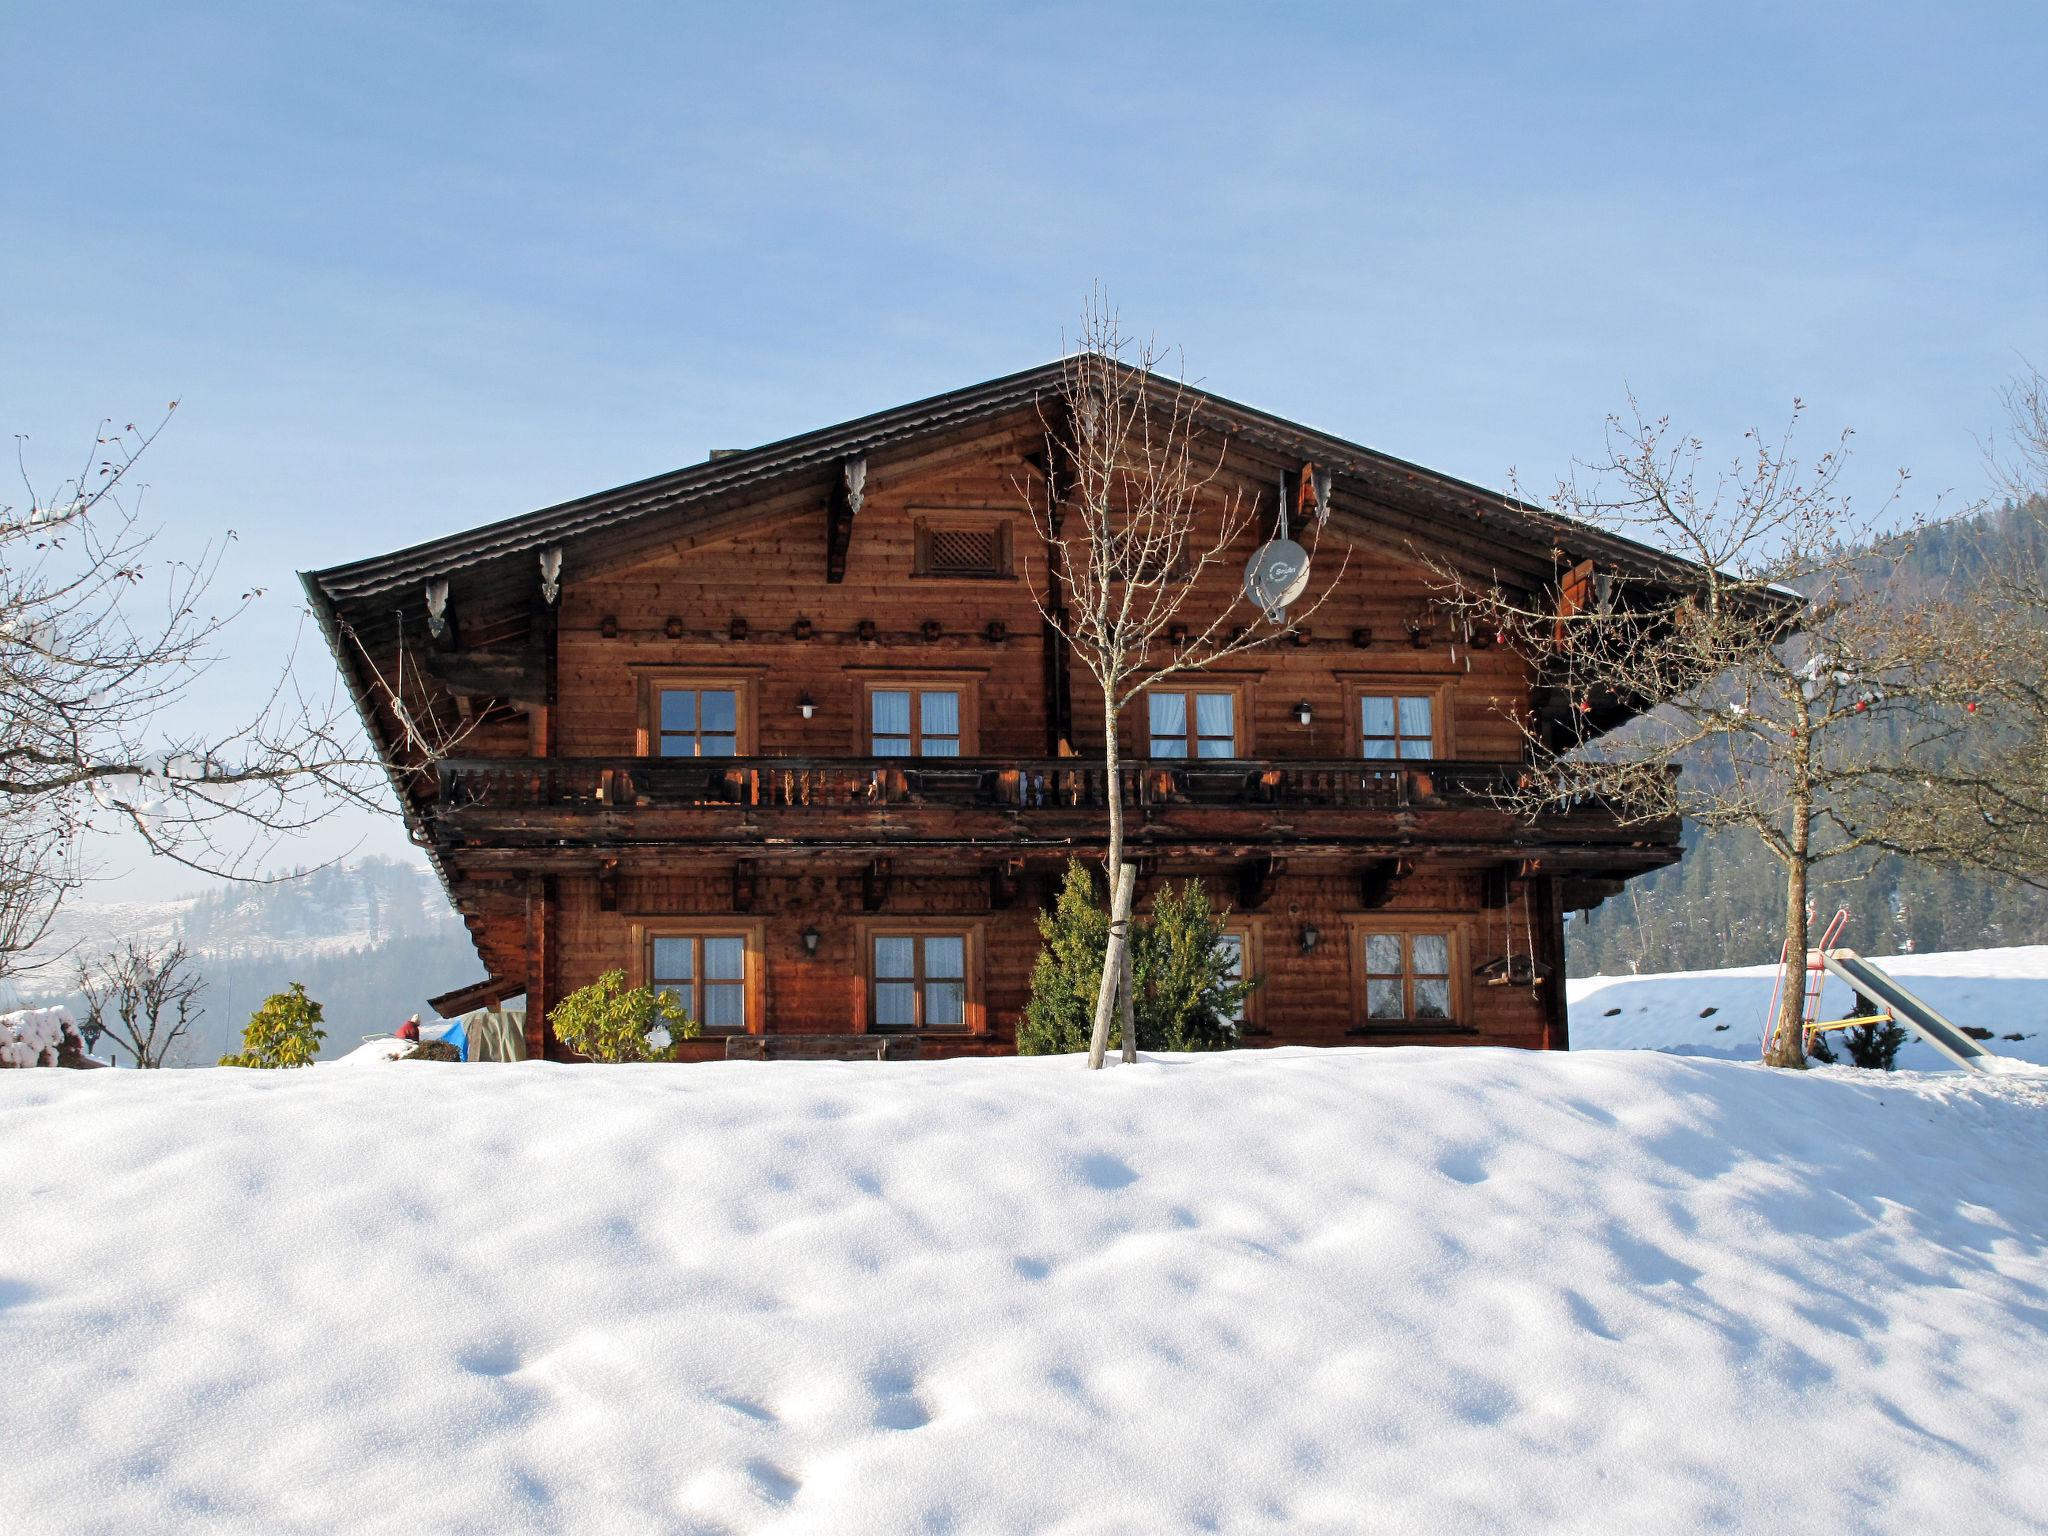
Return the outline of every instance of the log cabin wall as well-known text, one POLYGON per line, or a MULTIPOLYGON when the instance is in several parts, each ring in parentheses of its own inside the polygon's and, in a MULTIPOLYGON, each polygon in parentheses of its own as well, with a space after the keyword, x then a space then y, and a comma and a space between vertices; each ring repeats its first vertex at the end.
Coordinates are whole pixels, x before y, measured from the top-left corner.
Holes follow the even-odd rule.
MULTIPOLYGON (((449 627, 423 672, 449 685, 409 710, 461 708, 465 759, 508 766, 477 795, 460 764, 400 776, 499 994, 526 988, 534 1048, 551 1047, 540 1021, 559 998, 613 968, 647 980, 649 934, 688 930, 746 937, 749 1030, 838 1036, 868 1028, 873 929, 924 925, 972 934, 970 1028, 921 1032, 925 1055, 1010 1050, 1039 945, 1035 922, 1071 854, 1099 861, 1105 818, 1077 814, 1043 837, 1031 814, 893 797, 825 816, 767 811, 757 782, 726 804, 652 799, 613 780, 660 751, 652 701, 660 683, 732 686, 742 699, 737 748, 747 762, 863 758, 870 753, 869 691, 879 684, 942 680, 963 695, 959 753, 1000 770, 1064 750, 1099 762, 1103 734, 1099 692, 1083 668, 1072 669, 1070 730, 1055 726, 1053 669, 1033 589, 1045 590, 1046 552, 1025 507, 1045 438, 1034 410, 917 452, 875 459, 843 540, 827 539, 837 491, 784 483, 614 547, 568 546, 556 601, 535 598, 532 574, 457 575, 449 627), (926 575, 937 535, 994 532, 1008 569, 999 576, 926 575)), ((1179 682, 1234 695, 1236 759, 1358 763, 1361 692, 1426 693, 1435 703, 1427 761, 1396 807, 1333 811, 1297 837, 1298 800, 1162 810, 1142 860, 1141 901, 1164 879, 1201 875, 1231 916, 1259 985, 1247 1010, 1246 1044, 1454 1043, 1563 1046, 1562 903, 1676 858, 1676 827, 1636 837, 1583 812, 1570 828, 1532 831, 1435 796, 1428 781, 1450 765, 1519 762, 1533 674, 1526 657, 1451 630, 1407 541, 1432 524, 1341 484, 1292 633, 1179 682), (1372 934, 1450 936, 1455 1018, 1447 1025, 1368 1022, 1363 956, 1372 934), (1491 984, 1477 972, 1535 949, 1543 983, 1491 984), (1249 882, 1246 862, 1280 861, 1249 882)), ((418 657, 423 628, 378 597, 355 611, 351 641, 389 677, 405 634, 418 657)), ((1236 602, 1244 561, 1272 528, 1268 511, 1201 580, 1185 605, 1192 625, 1236 602)), ((1275 458, 1231 446, 1215 493, 1275 503, 1275 458)), ((1125 760, 1145 759, 1148 721, 1139 702, 1120 721, 1125 760)), ((364 714, 381 741, 395 736, 391 711, 370 700, 364 714)), ((689 1048, 699 1059, 724 1053, 716 1037, 689 1048)))
MULTIPOLYGON (((661 672, 729 674, 749 687, 754 708, 754 751, 767 756, 858 756, 867 752, 866 689, 891 673, 956 673, 975 695, 979 756, 1039 756, 1046 740, 1045 655, 1033 583, 1043 584, 1044 556, 1023 502, 1028 438, 1007 435, 985 445, 982 459, 874 485, 856 522, 842 584, 828 586, 816 512, 565 584, 559 623, 557 753, 569 757, 620 756, 640 751, 641 679, 661 672), (917 523, 924 514, 965 514, 1009 527, 1014 573, 998 580, 914 577, 917 523), (798 711, 807 694, 815 711, 808 721, 798 711)), ((1349 541, 1333 528, 1325 537, 1307 602, 1329 594, 1302 623, 1306 646, 1287 638, 1244 652, 1198 677, 1245 684, 1240 755, 1303 758, 1355 756, 1351 716, 1355 696, 1374 681, 1444 687, 1450 697, 1435 755, 1455 759, 1515 761, 1523 744, 1509 711, 1528 707, 1528 666, 1510 650, 1465 644, 1432 612, 1429 574, 1419 565, 1349 541), (1298 724, 1302 702, 1311 705, 1312 725, 1298 724)), ((1243 565, 1264 534, 1249 528, 1230 555, 1208 571, 1185 607, 1191 616, 1220 611, 1235 602, 1243 565)), ((1096 756, 1104 747, 1100 691, 1082 667, 1073 678, 1075 751, 1096 756)), ((1123 753, 1142 757, 1144 723, 1134 707, 1123 716, 1123 753)), ((1247 480, 1238 487, 1247 498, 1273 491, 1247 480)))
MULTIPOLYGON (((1246 1046, 1477 1043, 1535 1048, 1546 1044, 1549 986, 1488 985, 1470 973, 1510 952, 1526 957, 1532 940, 1547 967, 1559 959, 1555 924, 1545 928, 1539 893, 1517 889, 1505 910, 1483 910, 1478 871, 1420 871, 1403 879, 1383 907, 1364 907, 1355 878, 1334 872, 1281 876, 1260 908, 1231 912, 1229 926, 1245 936, 1251 973, 1260 980, 1247 1009, 1246 1046), (1359 948, 1371 932, 1421 927, 1456 935, 1456 1027, 1389 1029, 1365 1026, 1359 948), (1320 938, 1312 952, 1302 952, 1302 933, 1313 926, 1320 938)), ((559 989, 574 990, 612 968, 646 981, 642 930, 690 932, 755 924, 762 933, 761 1010, 771 1031, 786 1034, 845 1034, 863 1029, 867 962, 861 950, 864 927, 934 920, 980 932, 980 963, 972 988, 986 1012, 980 1029, 922 1034, 924 1055, 998 1054, 1012 1050, 1039 945, 1035 913, 1052 899, 1060 871, 1051 865, 1029 878, 1009 909, 992 908, 986 878, 929 871, 899 878, 885 913, 863 914, 861 867, 756 875, 750 910, 734 908, 731 870, 624 877, 615 911, 604 911, 594 876, 557 881, 559 989), (807 927, 820 935, 816 955, 807 953, 801 936, 807 927)), ((1229 899, 1233 874, 1224 867, 1168 870, 1162 878, 1203 877, 1222 904, 1229 899)), ((724 1055, 723 1041, 713 1037, 685 1050, 692 1060, 724 1055)), ((1140 881, 1140 909, 1148 905, 1163 876, 1140 881)))
POLYGON ((1018 440, 989 444, 985 460, 871 486, 855 523, 843 584, 826 583, 826 546, 816 509, 769 527, 568 585, 563 593, 559 669, 560 753, 566 756, 631 755, 641 720, 636 678, 661 670, 746 674, 755 703, 756 751, 769 756, 855 756, 867 753, 866 686, 886 673, 958 672, 977 697, 982 755, 1039 755, 1044 749, 1044 663, 1039 614, 1022 570, 1026 557, 1043 570, 1017 485, 1027 472, 1018 440), (992 525, 1008 524, 1016 557, 1016 574, 998 579, 915 578, 917 512, 925 510, 974 514, 992 525), (807 693, 814 702, 813 718, 803 719, 798 704, 807 693), (807 620, 811 638, 798 640, 792 630, 807 620), (1002 640, 989 639, 990 624, 1002 624, 1002 640), (862 623, 873 626, 874 639, 860 639, 862 623), (686 638, 669 639, 671 619, 686 638), (619 632, 605 638, 607 616, 619 632))

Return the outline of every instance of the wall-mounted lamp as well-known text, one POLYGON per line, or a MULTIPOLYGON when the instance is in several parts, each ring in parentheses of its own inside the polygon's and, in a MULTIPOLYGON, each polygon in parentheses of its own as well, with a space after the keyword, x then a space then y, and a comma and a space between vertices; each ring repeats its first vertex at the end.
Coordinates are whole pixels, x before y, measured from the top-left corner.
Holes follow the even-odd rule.
POLYGON ((810 695, 806 692, 799 698, 798 707, 801 717, 806 720, 813 719, 816 705, 810 695))
POLYGON ((801 939, 807 956, 815 956, 820 942, 820 934, 816 926, 808 926, 801 932, 801 939))
POLYGON ((1311 955, 1319 945, 1321 936, 1319 928, 1312 924, 1305 924, 1300 931, 1300 944, 1303 955, 1311 955))
POLYGON ((1306 727, 1312 725, 1313 715, 1311 704, 1305 700, 1298 703, 1295 708, 1295 715, 1300 725, 1306 727))

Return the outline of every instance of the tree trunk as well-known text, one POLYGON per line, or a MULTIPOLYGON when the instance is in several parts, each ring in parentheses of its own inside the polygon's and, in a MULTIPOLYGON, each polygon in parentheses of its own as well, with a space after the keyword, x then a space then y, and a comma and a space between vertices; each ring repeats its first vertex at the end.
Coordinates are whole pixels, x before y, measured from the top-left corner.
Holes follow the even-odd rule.
POLYGON ((1132 946, 1126 945, 1120 969, 1119 995, 1120 999, 1120 1021, 1122 1038, 1121 1061, 1134 1064, 1138 1059, 1135 1017, 1135 976, 1132 946))
POLYGON ((1110 689, 1106 684, 1103 691, 1105 735, 1105 790, 1110 822, 1106 869, 1111 893, 1110 927, 1091 1038, 1088 1066, 1099 1070, 1104 1064, 1111 1018, 1115 1004, 1130 913, 1136 870, 1123 863, 1124 826, 1120 776, 1118 721, 1110 689))
POLYGON ((1809 850, 1808 814, 1803 803, 1795 801, 1790 856, 1786 862, 1786 884, 1784 918, 1784 951, 1787 961, 1786 982, 1771 1036, 1764 1055, 1766 1065, 1802 1069, 1807 1065, 1804 1029, 1804 1009, 1807 975, 1809 850))
POLYGON ((1104 1064, 1111 1018, 1119 995, 1126 953, 1128 928, 1133 900, 1136 866, 1121 863, 1117 868, 1111 907, 1108 941, 1096 1007, 1089 1059, 1090 1069, 1100 1069, 1104 1064))

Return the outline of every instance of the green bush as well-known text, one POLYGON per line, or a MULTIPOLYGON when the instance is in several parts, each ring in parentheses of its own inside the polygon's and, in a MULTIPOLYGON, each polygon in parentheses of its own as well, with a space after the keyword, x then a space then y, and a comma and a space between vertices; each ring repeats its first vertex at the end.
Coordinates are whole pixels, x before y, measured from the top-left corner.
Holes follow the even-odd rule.
POLYGON ((292 982, 288 991, 271 995, 257 1010, 244 1029, 244 1050, 221 1057, 219 1065, 263 1069, 276 1069, 308 1066, 314 1061, 326 1033, 318 1027, 325 1017, 322 1005, 308 996, 303 983, 292 982))
POLYGON ((627 989, 622 969, 604 972, 597 981, 569 994, 549 1012, 549 1021, 562 1044, 591 1060, 608 1063, 675 1060, 682 1040, 696 1038, 701 1029, 670 992, 643 987, 627 989))
MULTIPOLYGON (((1234 982, 1227 976, 1227 961, 1217 948, 1227 913, 1214 909, 1200 880, 1190 878, 1177 892, 1169 881, 1159 890, 1150 916, 1134 915, 1131 938, 1135 985, 1134 1012, 1140 1049, 1174 1051, 1226 1049, 1239 1041, 1234 1017, 1253 983, 1234 982)), ((1088 871, 1072 860, 1053 909, 1039 913, 1038 924, 1044 945, 1032 971, 1031 996, 1018 1030, 1019 1054, 1067 1053, 1087 1050, 1108 935, 1108 916, 1098 901, 1088 871)), ((1112 1021, 1111 1043, 1121 1045, 1121 1024, 1112 1021)))
MULTIPOLYGON (((1889 1071, 1894 1070, 1898 1051, 1910 1037, 1909 1032, 1895 1022, 1887 1020, 1876 1025, 1860 1025, 1841 1032, 1841 1042, 1852 1064, 1860 1068, 1889 1071)), ((1814 1034, 1809 1054, 1813 1059, 1828 1065, 1838 1064, 1842 1060, 1832 1047, 1827 1033, 1814 1034)), ((1854 1012, 1846 1017, 1868 1017, 1881 1012, 1880 1005, 1858 993, 1854 999, 1854 1012)))

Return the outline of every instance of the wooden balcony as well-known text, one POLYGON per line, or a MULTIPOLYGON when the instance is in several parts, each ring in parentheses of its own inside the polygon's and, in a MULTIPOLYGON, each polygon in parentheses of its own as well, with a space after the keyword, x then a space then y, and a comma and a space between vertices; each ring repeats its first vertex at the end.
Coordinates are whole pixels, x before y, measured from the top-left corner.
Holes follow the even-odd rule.
MULTIPOLYGON (((468 759, 441 761, 433 830, 444 847, 470 849, 676 847, 712 850, 984 848, 1026 851, 1097 845, 1105 832, 1111 777, 1101 764, 1075 758, 468 759)), ((1126 763, 1116 773, 1132 844, 1211 849, 1222 854, 1267 849, 1509 853, 1550 846, 1625 855, 1579 862, 1651 866, 1676 857, 1677 823, 1633 821, 1596 802, 1564 806, 1532 822, 1507 808, 1520 765, 1494 762, 1266 759, 1126 763)))

